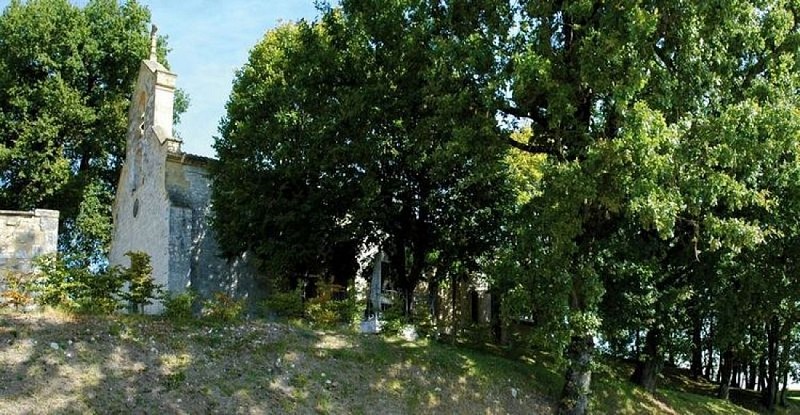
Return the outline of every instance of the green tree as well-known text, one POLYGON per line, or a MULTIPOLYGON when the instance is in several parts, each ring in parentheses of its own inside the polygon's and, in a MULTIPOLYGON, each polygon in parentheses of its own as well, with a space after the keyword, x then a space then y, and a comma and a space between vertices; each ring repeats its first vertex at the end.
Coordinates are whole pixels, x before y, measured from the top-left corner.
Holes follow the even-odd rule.
POLYGON ((440 11, 420 2, 343 2, 341 9, 328 10, 318 22, 283 26, 269 33, 252 51, 248 64, 238 73, 216 148, 221 159, 215 170, 214 205, 227 207, 216 211, 216 226, 222 240, 235 251, 250 249, 277 267, 281 274, 303 274, 339 242, 368 238, 380 243, 389 256, 398 290, 403 294, 406 315, 410 315, 414 289, 437 257, 439 264, 471 260, 495 244, 502 229, 501 214, 509 199, 502 144, 497 139, 498 128, 490 102, 474 79, 494 64, 490 48, 473 48, 481 54, 464 59, 467 46, 454 40, 471 32, 435 15, 440 11))
MULTIPOLYGON (((114 0, 91 0, 83 7, 74 6, 67 0, 32 0, 25 2, 13 0, 0 16, 0 205, 7 209, 49 208, 61 210, 60 248, 72 265, 85 266, 103 261, 110 234, 110 207, 124 154, 127 110, 135 76, 149 48, 149 10, 132 0, 121 4, 114 0)), ((163 63, 166 49, 161 38, 159 52, 163 63)))
MULTIPOLYGON (((542 338, 566 354, 567 370, 561 413, 587 412, 595 338, 628 330, 646 333, 635 381, 653 389, 665 351, 688 349, 680 339, 693 317, 675 311, 703 302, 721 330, 716 345, 725 353, 738 345, 746 326, 728 325, 738 310, 725 304, 745 281, 746 262, 730 260, 743 252, 788 252, 795 231, 788 218, 794 213, 797 157, 797 3, 781 1, 650 2, 536 1, 344 1, 317 23, 288 26, 268 35, 239 74, 217 146, 221 156, 214 204, 243 209, 217 212, 218 231, 236 250, 253 249, 264 258, 315 259, 330 243, 360 235, 382 235, 406 297, 433 262, 462 263, 447 256, 473 244, 472 237, 460 239, 461 231, 464 222, 490 224, 481 207, 508 212, 509 202, 495 196, 485 205, 478 193, 497 189, 492 179, 503 174, 498 139, 520 150, 544 155, 528 200, 517 206, 509 265, 514 274, 501 282, 508 293, 536 313, 542 338), (522 126, 529 126, 531 134, 519 134, 522 126)), ((792 295, 770 304, 769 322, 790 315, 792 295)), ((770 269, 779 287, 793 281, 793 269, 770 269)), ((767 343, 776 344, 782 332, 775 323, 767 343)), ((769 361, 778 363, 777 349, 770 349, 769 361)))
POLYGON ((127 289, 122 292, 122 298, 127 301, 136 312, 144 313, 144 306, 151 304, 153 299, 159 298, 163 290, 161 286, 156 283, 152 275, 152 266, 150 262, 150 256, 142 252, 128 252, 124 254, 130 258, 130 266, 122 271, 122 278, 127 284, 127 289))
POLYGON ((733 253, 764 243, 768 229, 759 222, 759 212, 768 212, 772 205, 782 203, 762 172, 794 167, 783 159, 795 160, 795 76, 797 31, 795 5, 790 2, 626 2, 610 4, 592 2, 518 1, 514 22, 499 53, 507 64, 508 99, 503 111, 513 119, 530 121, 533 134, 528 142, 511 141, 519 149, 548 154, 541 195, 532 201, 532 233, 527 254, 529 271, 523 285, 537 292, 547 289, 556 312, 544 313, 566 321, 568 369, 561 412, 584 413, 587 409, 594 337, 600 333, 602 295, 611 284, 655 307, 639 316, 653 347, 642 357, 643 383, 656 374, 669 323, 665 318, 691 286, 692 262, 713 258, 712 252, 733 253), (769 126, 784 126, 774 132, 769 126), (632 257, 630 247, 639 247, 632 257))

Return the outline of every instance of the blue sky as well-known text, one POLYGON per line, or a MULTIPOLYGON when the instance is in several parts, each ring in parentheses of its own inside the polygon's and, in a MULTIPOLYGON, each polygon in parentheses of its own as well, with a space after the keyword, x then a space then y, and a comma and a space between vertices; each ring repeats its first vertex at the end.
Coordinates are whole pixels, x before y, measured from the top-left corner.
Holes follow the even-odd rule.
POLYGON ((147 5, 152 12, 152 21, 158 26, 160 34, 168 36, 168 44, 172 50, 168 56, 171 68, 178 76, 177 84, 190 95, 191 103, 178 128, 184 141, 183 150, 190 153, 207 156, 215 156, 211 146, 220 120, 224 113, 235 71, 246 62, 250 49, 262 38, 264 33, 281 22, 298 20, 302 18, 312 19, 317 13, 312 0, 140 0, 141 4, 147 5))
MULTIPOLYGON (((191 103, 187 112, 183 116, 178 129, 184 141, 183 150, 190 153, 214 157, 214 151, 211 146, 220 120, 224 113, 224 107, 229 95, 234 74, 246 61, 250 50, 263 36, 266 31, 282 22, 313 18, 318 14, 311 0, 138 0, 150 9, 153 22, 159 27, 159 34, 168 36, 168 43, 171 51, 168 57, 171 68, 178 76, 177 84, 190 95, 191 103)), ((0 9, 4 9, 10 1, 0 0, 0 9)), ((85 4, 87 0, 71 0, 76 4, 85 4)))

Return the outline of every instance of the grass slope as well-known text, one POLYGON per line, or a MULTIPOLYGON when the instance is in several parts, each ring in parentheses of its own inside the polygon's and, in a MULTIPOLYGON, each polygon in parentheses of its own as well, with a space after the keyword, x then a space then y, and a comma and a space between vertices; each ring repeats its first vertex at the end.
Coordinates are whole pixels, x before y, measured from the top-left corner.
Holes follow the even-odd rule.
MULTIPOLYGON (((513 414, 553 414, 555 399, 562 385, 559 369, 548 364, 546 356, 509 359, 492 353, 423 340, 410 342, 395 338, 316 330, 259 320, 224 326, 196 322, 180 325, 154 318, 132 316, 98 317, 78 317, 54 313, 20 314, 0 311, 0 413, 220 413, 229 414, 288 413, 395 414, 408 413, 513 414)), ((671 387, 651 396, 623 380, 626 367, 606 368, 595 376, 593 402, 594 413, 713 413, 746 414, 752 412, 730 403, 671 387)))

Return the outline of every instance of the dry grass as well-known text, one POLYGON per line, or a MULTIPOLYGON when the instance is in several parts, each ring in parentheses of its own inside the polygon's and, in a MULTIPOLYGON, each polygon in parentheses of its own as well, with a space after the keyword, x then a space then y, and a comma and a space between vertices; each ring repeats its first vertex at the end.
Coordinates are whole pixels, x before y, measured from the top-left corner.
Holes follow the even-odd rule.
MULTIPOLYGON (((181 325, 157 318, 133 316, 79 317, 53 312, 26 314, 0 310, 0 414, 88 413, 227 414, 297 413, 306 414, 406 414, 415 413, 476 414, 551 414, 562 385, 561 371, 547 355, 529 355, 512 359, 493 353, 422 340, 410 342, 399 339, 343 332, 319 331, 297 326, 258 320, 222 326, 196 320, 181 325)), ((592 413, 637 414, 752 414, 746 408, 713 398, 713 385, 668 372, 656 394, 649 394, 627 381, 631 365, 607 362, 593 376, 592 413)), ((800 403, 778 412, 784 413, 800 412, 800 403)))
POLYGON ((254 321, 223 327, 201 324, 175 325, 163 320, 139 317, 76 317, 55 313, 24 314, 1 312, 0 323, 0 413, 254 413, 385 413, 462 413, 467 414, 552 413, 552 400, 532 390, 531 370, 524 364, 484 353, 419 341, 413 342, 362 335, 315 331, 283 324, 254 321))

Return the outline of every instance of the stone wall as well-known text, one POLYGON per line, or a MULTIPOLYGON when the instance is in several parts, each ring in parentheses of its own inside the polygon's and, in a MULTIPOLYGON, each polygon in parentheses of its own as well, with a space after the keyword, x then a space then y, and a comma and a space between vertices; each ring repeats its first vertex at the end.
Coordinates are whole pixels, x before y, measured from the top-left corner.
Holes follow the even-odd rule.
POLYGON ((265 297, 267 291, 263 280, 259 279, 253 262, 245 255, 230 259, 222 257, 215 235, 211 226, 211 181, 207 167, 213 160, 186 154, 171 154, 167 159, 166 186, 171 201, 169 250, 170 254, 170 291, 180 292, 189 287, 195 290, 201 297, 208 298, 217 292, 222 292, 232 297, 246 299, 252 307, 265 297))
POLYGON ((0 270, 7 270, 23 272, 29 272, 33 270, 32 261, 35 257, 45 254, 55 253, 57 249, 59 218, 59 211, 37 209, 29 212, 0 210, 0 270))

